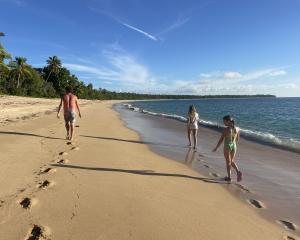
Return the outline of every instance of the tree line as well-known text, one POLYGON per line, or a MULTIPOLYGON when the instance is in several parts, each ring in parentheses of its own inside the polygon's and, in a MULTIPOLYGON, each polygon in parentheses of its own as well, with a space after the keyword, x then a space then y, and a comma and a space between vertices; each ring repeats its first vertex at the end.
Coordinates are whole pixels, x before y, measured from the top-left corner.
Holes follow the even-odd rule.
MULTIPOLYGON (((102 100, 115 99, 119 100, 124 99, 132 100, 145 99, 188 99, 211 98, 222 98, 263 97, 276 97, 272 95, 221 95, 211 95, 207 96, 191 95, 180 95, 142 94, 126 92, 120 92, 110 91, 100 88, 95 90, 91 83, 87 84, 80 80, 66 68, 62 66, 61 60, 56 56, 49 57, 44 67, 40 68, 35 68, 28 64, 26 57, 18 57, 12 58, 12 56, 4 47, 0 41, 0 94, 5 94, 36 97, 53 98, 60 97, 64 92, 66 87, 68 86, 72 88, 75 94, 77 94, 79 98, 86 99, 97 99, 102 100)), ((0 38, 5 36, 4 32, 0 32, 0 38)))

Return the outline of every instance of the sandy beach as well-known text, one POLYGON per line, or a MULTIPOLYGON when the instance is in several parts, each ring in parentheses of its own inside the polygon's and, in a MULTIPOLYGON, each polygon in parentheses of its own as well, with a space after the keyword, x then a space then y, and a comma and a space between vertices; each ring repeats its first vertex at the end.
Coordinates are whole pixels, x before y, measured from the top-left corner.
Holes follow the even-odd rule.
POLYGON ((136 132, 127 128, 117 112, 111 108, 115 101, 97 102, 85 102, 82 111, 83 118, 77 120, 75 141, 71 144, 67 144, 63 120, 57 118, 54 112, 59 100, 44 100, 32 106, 28 97, 26 104, 21 98, 8 97, 11 104, 3 104, 6 97, 0 97, 1 122, 7 122, 0 127, 0 240, 56 239, 60 240, 105 239, 151 239, 155 240, 176 239, 218 240, 229 239, 235 240, 272 239, 298 239, 295 235, 278 224, 268 221, 260 216, 259 210, 236 198, 219 184, 213 184, 214 178, 206 177, 186 165, 155 153, 140 138, 136 132), (27 110, 22 113, 12 105, 19 101, 23 109, 28 106, 27 110), (34 114, 48 111, 47 114, 34 114), (24 121, 21 116, 28 116, 24 121), (6 119, 18 119, 12 121, 6 119))

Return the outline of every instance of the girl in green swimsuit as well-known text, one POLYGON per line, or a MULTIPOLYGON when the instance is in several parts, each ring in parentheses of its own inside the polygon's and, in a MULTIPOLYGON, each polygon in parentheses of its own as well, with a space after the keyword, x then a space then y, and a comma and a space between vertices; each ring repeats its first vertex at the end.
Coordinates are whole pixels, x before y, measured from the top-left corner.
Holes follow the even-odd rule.
POLYGON ((226 162, 227 172, 228 176, 224 178, 226 181, 231 182, 231 167, 232 167, 236 170, 237 176, 237 180, 239 183, 242 179, 242 173, 238 168, 237 164, 235 162, 235 157, 237 149, 237 143, 239 140, 240 135, 240 131, 239 128, 235 127, 235 123, 233 119, 228 115, 223 117, 223 120, 225 127, 219 141, 217 145, 213 150, 215 152, 222 143, 224 140, 224 155, 226 162))

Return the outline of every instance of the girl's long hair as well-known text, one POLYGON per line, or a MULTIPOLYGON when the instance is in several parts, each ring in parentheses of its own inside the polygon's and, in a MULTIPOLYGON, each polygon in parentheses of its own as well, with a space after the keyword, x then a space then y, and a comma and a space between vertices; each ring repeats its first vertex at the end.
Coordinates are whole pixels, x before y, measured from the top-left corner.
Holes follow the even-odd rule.
POLYGON ((197 111, 196 110, 195 106, 194 105, 190 105, 189 108, 188 115, 192 120, 195 116, 197 111))

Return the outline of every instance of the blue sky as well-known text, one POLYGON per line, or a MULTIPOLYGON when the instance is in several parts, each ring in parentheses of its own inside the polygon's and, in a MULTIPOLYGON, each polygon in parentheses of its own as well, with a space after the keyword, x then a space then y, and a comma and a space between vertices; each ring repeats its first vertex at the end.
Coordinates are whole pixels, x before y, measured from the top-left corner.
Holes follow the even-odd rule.
POLYGON ((49 56, 57 55, 68 69, 86 83, 91 83, 97 88, 105 88, 110 90, 149 93, 189 94, 273 94, 280 96, 300 96, 300 0, 150 0, 84 0, 71 1, 61 0, 0 0, 1 11, 0 20, 0 31, 6 32, 6 37, 1 41, 13 56, 25 56, 33 66, 43 66, 49 56))

